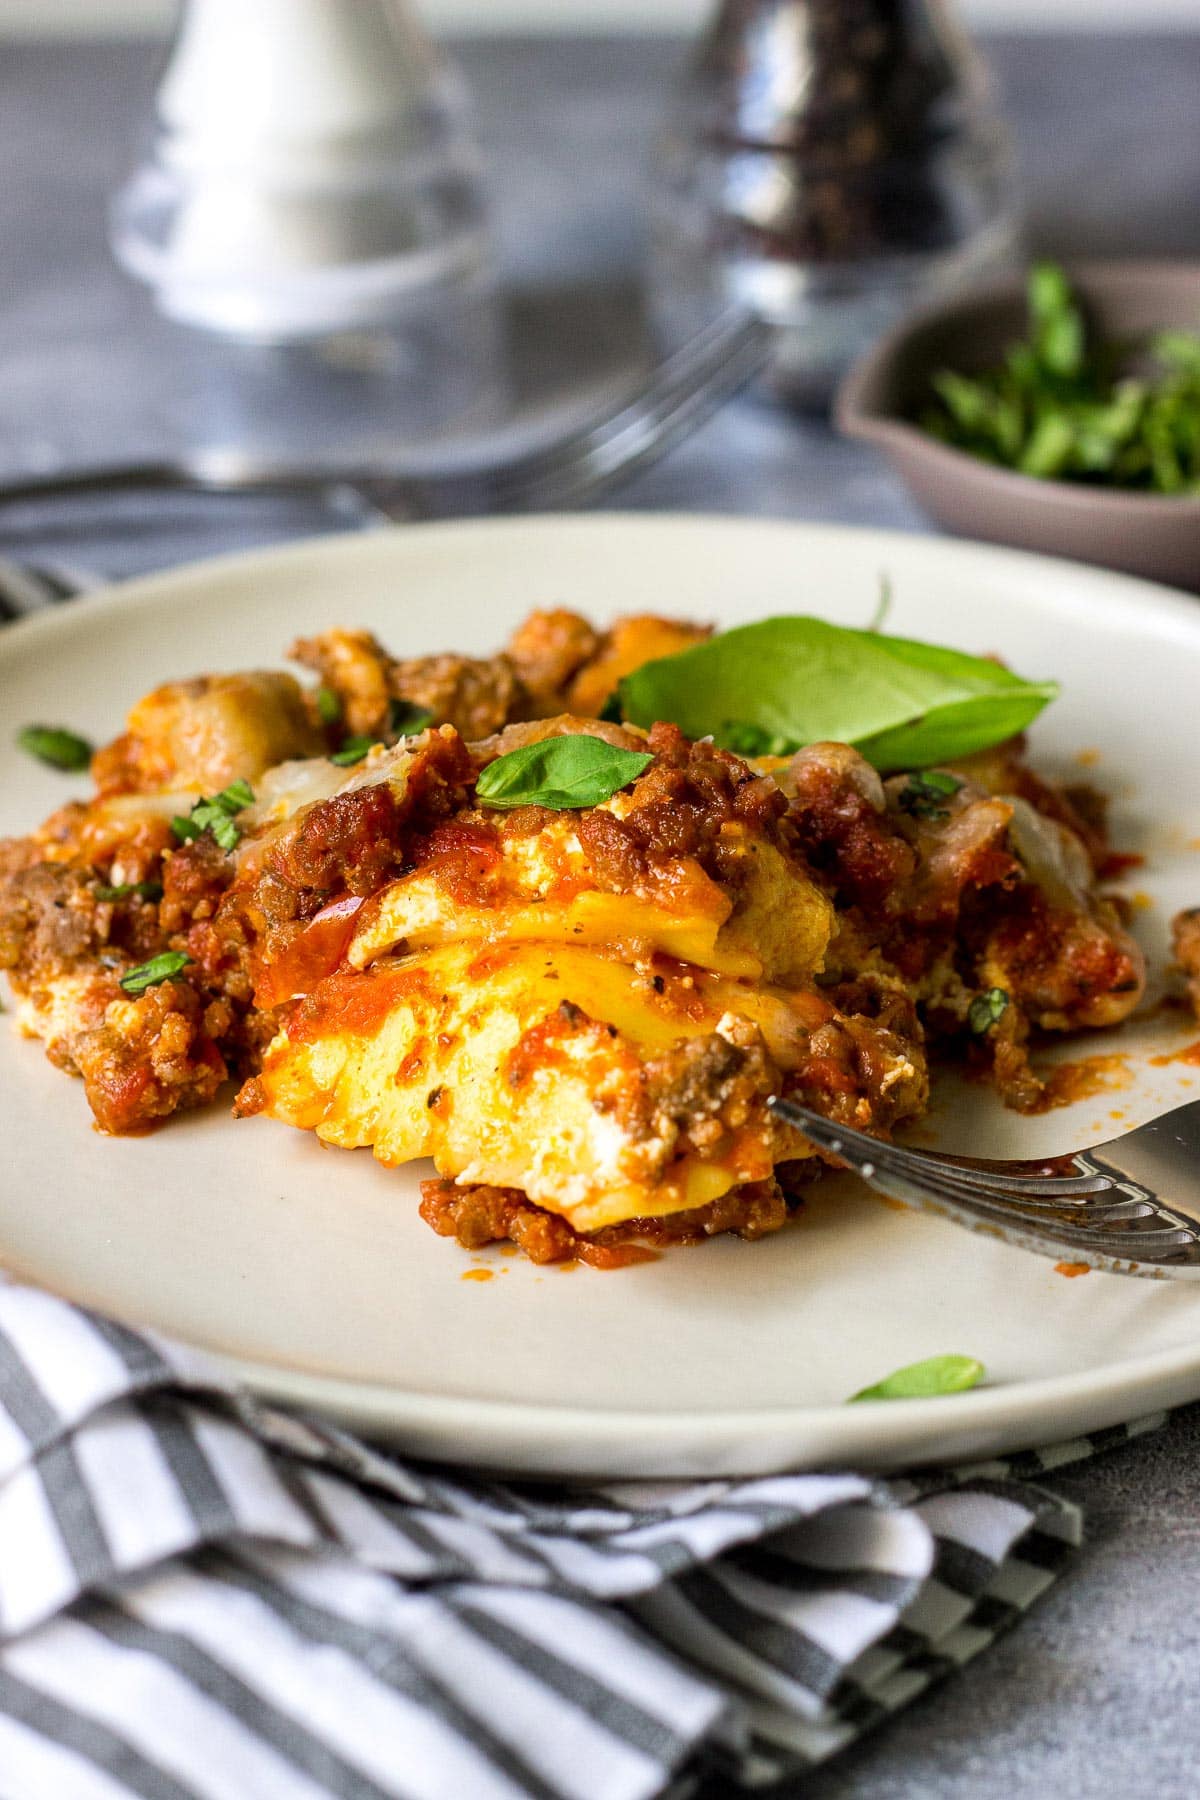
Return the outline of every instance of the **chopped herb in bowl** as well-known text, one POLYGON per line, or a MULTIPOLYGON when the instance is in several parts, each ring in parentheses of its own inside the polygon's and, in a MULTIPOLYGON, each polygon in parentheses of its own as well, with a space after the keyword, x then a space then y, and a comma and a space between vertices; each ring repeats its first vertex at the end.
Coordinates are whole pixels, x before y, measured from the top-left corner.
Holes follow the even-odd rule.
POLYGON ((1162 495, 1200 495, 1200 332, 1164 331, 1140 344, 1105 342, 1090 330, 1085 311, 1061 267, 1047 262, 1032 269, 1028 285, 1029 326, 1026 338, 1010 347, 1001 362, 975 375, 942 368, 930 378, 934 396, 919 418, 922 429, 943 442, 992 463, 1032 476, 1162 495))

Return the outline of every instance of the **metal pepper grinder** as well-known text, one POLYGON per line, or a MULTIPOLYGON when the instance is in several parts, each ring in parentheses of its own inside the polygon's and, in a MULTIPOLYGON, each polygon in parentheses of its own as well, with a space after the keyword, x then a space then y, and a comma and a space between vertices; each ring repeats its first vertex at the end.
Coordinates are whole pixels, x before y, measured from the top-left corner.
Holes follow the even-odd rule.
POLYGON ((779 327, 773 381, 782 395, 802 405, 823 403, 845 365, 911 305, 1004 264, 1017 254, 1018 231, 1007 141, 985 69, 941 0, 722 0, 690 63, 659 151, 653 201, 655 268, 659 300, 739 300, 779 327))

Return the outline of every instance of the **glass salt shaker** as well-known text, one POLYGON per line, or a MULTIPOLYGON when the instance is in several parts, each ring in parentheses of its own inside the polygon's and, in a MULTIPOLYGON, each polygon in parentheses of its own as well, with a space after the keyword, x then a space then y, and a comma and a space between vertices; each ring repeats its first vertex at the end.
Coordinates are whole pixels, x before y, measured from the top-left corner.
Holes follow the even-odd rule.
POLYGON ((111 243, 120 263, 150 288, 159 314, 184 330, 173 331, 178 392, 169 397, 173 425, 191 438, 282 451, 304 448, 328 463, 380 455, 491 419, 504 397, 501 335, 479 158, 457 73, 429 40, 406 0, 186 0, 157 97, 153 142, 113 204, 111 243))
POLYGON ((852 358, 914 304, 1014 260, 1019 239, 1008 143, 985 70, 941 0, 722 0, 693 58, 659 150, 652 198, 654 275, 658 310, 679 316, 717 301, 738 300, 779 327, 772 381, 782 396, 800 405, 822 404, 852 358))

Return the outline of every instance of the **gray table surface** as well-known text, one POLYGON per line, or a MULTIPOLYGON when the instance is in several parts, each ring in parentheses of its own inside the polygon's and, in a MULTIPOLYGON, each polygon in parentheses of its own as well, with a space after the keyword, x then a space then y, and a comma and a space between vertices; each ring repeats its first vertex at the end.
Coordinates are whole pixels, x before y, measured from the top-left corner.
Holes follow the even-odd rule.
MULTIPOLYGON (((1195 1705, 1200 1649, 1200 1408, 1154 1436, 1053 1482, 1087 1509, 1087 1547, 1072 1571, 1016 1632, 861 1747, 802 1786, 814 1800, 1012 1800, 1012 1796, 1173 1800, 1198 1791, 1200 1716, 1195 1705)), ((104 203, 137 143, 161 52, 144 45, 0 46, 0 473, 105 455, 187 435, 191 395, 175 381, 180 341, 115 273, 105 248, 104 203)), ((464 53, 493 180, 504 279, 513 296, 520 404, 532 415, 607 384, 633 354, 640 334, 638 197, 649 144, 681 47, 667 43, 596 40, 474 43, 464 53)), ((1018 136, 1034 243, 1059 253, 1200 255, 1200 38, 1048 36, 988 45, 1018 136)), ((871 453, 838 441, 821 421, 796 419, 744 399, 620 496, 619 505, 644 510, 696 508, 921 528, 921 518, 871 453)), ((66 558, 114 577, 338 525, 328 512, 307 503, 174 502, 0 514, 0 554, 66 558)))

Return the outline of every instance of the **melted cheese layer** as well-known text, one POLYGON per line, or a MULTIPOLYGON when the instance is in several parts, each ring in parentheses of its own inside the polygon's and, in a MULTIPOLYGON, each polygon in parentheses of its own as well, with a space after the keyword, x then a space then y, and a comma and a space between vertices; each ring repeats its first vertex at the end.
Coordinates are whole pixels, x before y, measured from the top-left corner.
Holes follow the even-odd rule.
POLYGON ((777 848, 735 825, 727 828, 726 860, 731 879, 718 885, 691 858, 680 858, 660 890, 617 894, 598 886, 569 818, 563 817, 532 836, 500 839, 492 860, 465 889, 447 880, 435 862, 391 884, 364 912, 346 956, 352 967, 362 968, 399 947, 412 951, 458 940, 544 942, 603 947, 631 963, 643 962, 656 952, 718 973, 791 984, 809 981, 821 969, 835 923, 831 903, 777 848))
POLYGON ((489 949, 460 943, 325 981, 300 1005, 267 1053, 259 1085, 267 1113, 343 1148, 368 1146, 389 1166, 430 1155, 442 1176, 521 1189, 536 1203, 566 1216, 577 1230, 588 1233, 619 1221, 705 1205, 741 1182, 765 1178, 783 1151, 780 1130, 758 1099, 744 1121, 703 1158, 680 1143, 680 1123, 647 1109, 645 1062, 682 1041, 726 1029, 731 1018, 756 1023, 774 1060, 783 1068, 795 1067, 808 1033, 831 1017, 832 1009, 817 994, 751 987, 711 973, 642 977, 619 961, 570 946, 509 943, 489 949))

